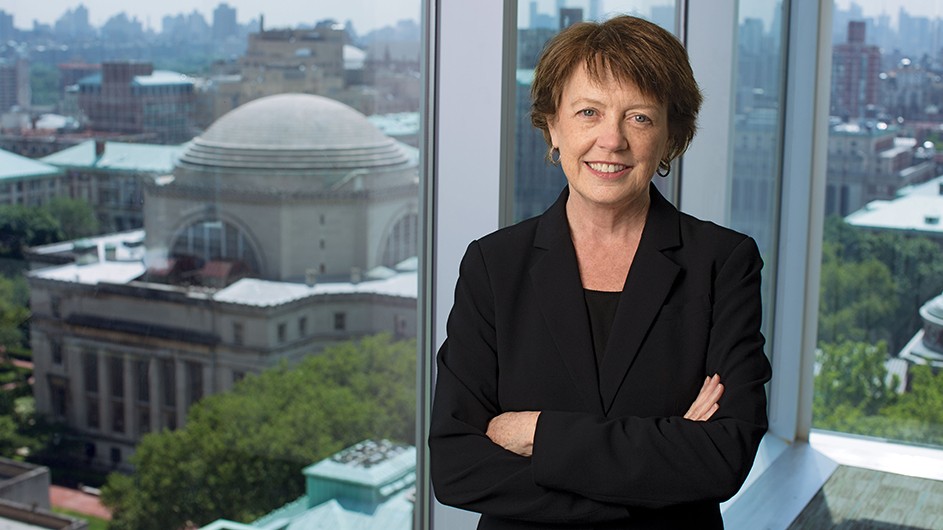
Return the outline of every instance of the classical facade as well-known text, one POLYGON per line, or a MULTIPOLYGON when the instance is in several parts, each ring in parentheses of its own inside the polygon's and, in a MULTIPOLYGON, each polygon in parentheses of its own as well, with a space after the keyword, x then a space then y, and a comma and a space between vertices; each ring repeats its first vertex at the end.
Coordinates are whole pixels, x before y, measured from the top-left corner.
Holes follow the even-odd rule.
POLYGON ((32 320, 31 339, 35 365, 37 410, 69 424, 86 444, 87 460, 102 467, 122 467, 142 434, 184 424, 188 407, 203 396, 224 391, 247 374, 258 372, 283 360, 291 362, 340 340, 381 332, 407 337, 416 335, 418 151, 381 134, 364 116, 343 104, 318 96, 294 94, 257 99, 227 114, 187 146, 172 174, 145 187, 144 230, 92 241, 83 252, 57 247, 49 252, 70 252, 77 256, 76 262, 34 270, 30 275, 32 320))

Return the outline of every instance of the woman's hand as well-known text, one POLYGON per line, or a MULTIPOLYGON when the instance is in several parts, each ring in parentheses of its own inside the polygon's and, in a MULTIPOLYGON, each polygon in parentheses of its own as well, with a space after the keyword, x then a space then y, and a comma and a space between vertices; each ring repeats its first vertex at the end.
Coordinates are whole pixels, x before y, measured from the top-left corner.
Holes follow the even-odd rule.
POLYGON ((534 438, 539 411, 522 411, 518 412, 505 412, 495 417, 489 422, 486 433, 491 441, 510 451, 522 456, 528 457, 532 455, 534 438))
POLYGON ((724 391, 724 387, 720 382, 719 374, 714 375, 706 378, 697 397, 684 416, 685 419, 696 421, 707 421, 719 408, 718 402, 724 391))

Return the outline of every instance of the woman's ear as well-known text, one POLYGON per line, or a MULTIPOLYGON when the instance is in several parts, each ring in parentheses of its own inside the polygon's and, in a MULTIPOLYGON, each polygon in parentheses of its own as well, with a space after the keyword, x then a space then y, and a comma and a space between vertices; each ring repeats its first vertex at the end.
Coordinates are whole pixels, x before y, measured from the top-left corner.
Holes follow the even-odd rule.
POLYGON ((551 146, 558 146, 556 126, 556 115, 552 116, 548 116, 546 120, 547 126, 548 134, 550 138, 550 142, 551 146))

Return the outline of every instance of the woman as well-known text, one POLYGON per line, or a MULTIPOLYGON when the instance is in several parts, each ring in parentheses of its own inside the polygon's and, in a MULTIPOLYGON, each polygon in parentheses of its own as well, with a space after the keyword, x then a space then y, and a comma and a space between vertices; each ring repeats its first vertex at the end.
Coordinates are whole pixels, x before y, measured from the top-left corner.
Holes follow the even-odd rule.
POLYGON ((432 480, 439 501, 482 513, 479 529, 565 528, 723 528, 718 502, 733 496, 745 479, 767 425, 764 384, 771 375, 761 336, 760 256, 752 238, 678 212, 650 183, 655 174, 668 175, 671 161, 684 152, 693 137, 701 96, 682 45, 668 32, 639 18, 618 17, 601 24, 582 23, 564 30, 547 45, 534 74, 532 120, 547 140, 552 162, 561 164, 569 185, 546 213, 472 242, 463 258, 446 340, 440 351, 430 439, 432 480))

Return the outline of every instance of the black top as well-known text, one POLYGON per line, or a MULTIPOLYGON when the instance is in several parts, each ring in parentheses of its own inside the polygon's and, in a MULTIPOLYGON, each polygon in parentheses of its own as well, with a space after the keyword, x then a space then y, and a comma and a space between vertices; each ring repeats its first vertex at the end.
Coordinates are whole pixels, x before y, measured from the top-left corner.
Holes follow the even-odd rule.
POLYGON ((605 352, 606 346, 615 316, 621 292, 613 291, 600 291, 584 289, 584 296, 589 317, 597 370, 597 375, 605 352))

